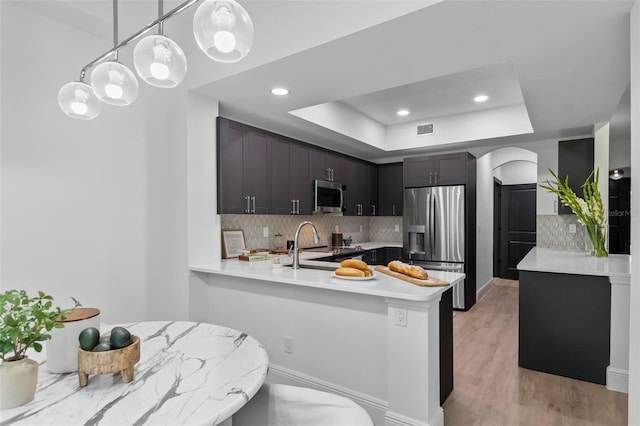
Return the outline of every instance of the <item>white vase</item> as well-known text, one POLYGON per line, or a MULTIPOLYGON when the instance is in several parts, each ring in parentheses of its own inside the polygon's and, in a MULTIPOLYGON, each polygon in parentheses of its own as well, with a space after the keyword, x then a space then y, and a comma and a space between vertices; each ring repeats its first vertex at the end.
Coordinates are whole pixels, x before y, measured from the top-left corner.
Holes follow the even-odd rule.
POLYGON ((33 400, 36 390, 38 375, 38 363, 25 356, 25 357, 17 361, 3 361, 0 365, 0 409, 6 409, 21 406, 33 400))
POLYGON ((66 315, 63 328, 54 328, 50 333, 52 339, 45 341, 47 361, 46 365, 48 370, 53 373, 69 373, 78 371, 78 362, 77 349, 79 345, 79 341, 78 337, 81 331, 90 327, 94 327, 100 330, 100 310, 93 308, 75 308, 72 312, 66 315))

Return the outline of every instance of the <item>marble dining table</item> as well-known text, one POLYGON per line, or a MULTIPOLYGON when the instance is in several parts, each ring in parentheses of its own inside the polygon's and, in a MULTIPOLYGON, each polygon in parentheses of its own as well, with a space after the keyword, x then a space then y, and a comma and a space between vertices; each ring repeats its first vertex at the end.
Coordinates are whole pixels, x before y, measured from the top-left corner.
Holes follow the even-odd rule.
MULTIPOLYGON (((80 387, 77 373, 55 374, 47 370, 45 352, 29 355, 40 363, 38 383, 34 400, 22 406, 0 411, 0 425, 204 425, 219 424, 228 419, 256 394, 266 379, 269 361, 266 351, 258 341, 245 333, 222 326, 204 323, 159 321, 119 324, 141 338, 141 352, 132 383, 124 383, 120 374, 109 374, 90 376, 88 386, 80 387)), ((101 332, 107 332, 112 328, 102 324, 101 332)))

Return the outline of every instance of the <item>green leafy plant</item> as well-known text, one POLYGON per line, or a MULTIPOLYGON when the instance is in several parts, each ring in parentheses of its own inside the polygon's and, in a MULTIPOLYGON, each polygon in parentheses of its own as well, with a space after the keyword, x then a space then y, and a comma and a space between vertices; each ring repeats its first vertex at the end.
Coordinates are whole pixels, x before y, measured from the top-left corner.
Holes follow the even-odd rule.
POLYGON ((547 180, 546 185, 541 183, 541 187, 557 195, 565 206, 569 207, 579 220, 585 226, 597 256, 604 257, 608 256, 608 252, 606 246, 606 228, 605 213, 601 195, 598 188, 599 176, 599 169, 591 173, 582 185, 583 198, 578 197, 575 193, 569 186, 569 177, 567 175, 563 183, 555 172, 550 169, 549 170, 556 182, 551 182, 547 180))
POLYGON ((58 307, 53 307, 53 298, 39 290, 37 297, 31 297, 23 290, 10 290, 0 294, 0 358, 6 361, 15 361, 24 358, 26 350, 31 347, 38 353, 42 350, 41 342, 51 338, 50 331, 54 328, 61 328, 65 325, 58 320, 65 319, 65 314, 71 310, 62 310, 58 307), (8 357, 9 353, 14 355, 8 357))

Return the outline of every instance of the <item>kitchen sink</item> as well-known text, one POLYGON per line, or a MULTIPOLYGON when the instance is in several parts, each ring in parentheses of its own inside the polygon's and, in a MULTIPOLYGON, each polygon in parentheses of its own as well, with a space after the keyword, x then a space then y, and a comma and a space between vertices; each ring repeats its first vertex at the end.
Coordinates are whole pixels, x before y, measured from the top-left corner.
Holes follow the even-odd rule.
MULTIPOLYGON (((303 269, 312 269, 330 271, 335 271, 336 267, 335 265, 326 263, 323 264, 319 262, 317 263, 313 263, 301 262, 300 264, 300 268, 303 269)), ((292 264, 286 264, 283 266, 288 267, 292 267, 292 264)))

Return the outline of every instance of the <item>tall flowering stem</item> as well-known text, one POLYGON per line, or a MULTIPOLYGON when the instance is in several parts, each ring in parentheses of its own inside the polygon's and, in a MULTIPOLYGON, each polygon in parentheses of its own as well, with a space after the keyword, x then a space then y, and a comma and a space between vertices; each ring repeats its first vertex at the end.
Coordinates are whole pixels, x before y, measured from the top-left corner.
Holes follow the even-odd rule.
POLYGON ((539 186, 557 195, 563 204, 571 209, 573 213, 577 216, 581 223, 585 225, 597 256, 602 257, 608 256, 606 245, 606 230, 605 213, 601 195, 598 188, 599 176, 599 169, 589 175, 582 186, 583 198, 578 197, 575 193, 569 186, 569 179, 568 175, 563 182, 553 170, 549 169, 549 171, 555 180, 554 182, 547 181, 539 186))

